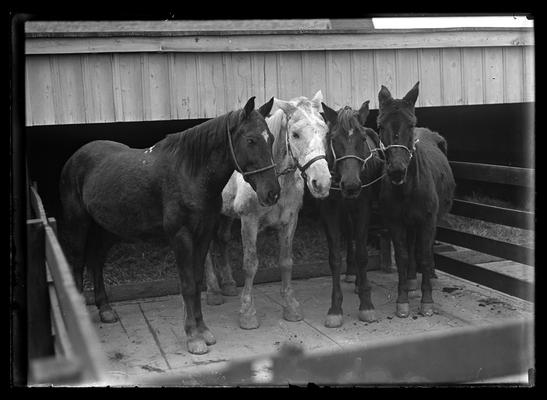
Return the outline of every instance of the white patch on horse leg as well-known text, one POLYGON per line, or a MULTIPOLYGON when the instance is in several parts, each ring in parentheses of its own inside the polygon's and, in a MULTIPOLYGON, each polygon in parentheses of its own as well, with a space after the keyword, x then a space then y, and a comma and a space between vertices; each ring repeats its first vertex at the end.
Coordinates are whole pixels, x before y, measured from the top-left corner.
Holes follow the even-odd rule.
POLYGON ((241 231, 244 255, 243 260, 243 268, 245 275, 245 281, 241 296, 240 321, 240 327, 244 329, 253 329, 258 328, 259 324, 257 317, 252 294, 252 290, 254 279, 258 266, 258 260, 256 250, 256 242, 258 231, 258 222, 256 219, 242 218, 241 221, 242 226, 241 231))
POLYGON ((294 236, 294 233, 297 222, 297 211, 295 210, 290 217, 288 222, 278 229, 278 240, 280 247, 279 266, 281 270, 282 282, 281 289, 281 293, 283 309, 283 318, 289 321, 298 321, 303 319, 299 303, 294 296, 294 294, 291 283, 292 277, 293 260, 292 255, 292 244, 294 236))

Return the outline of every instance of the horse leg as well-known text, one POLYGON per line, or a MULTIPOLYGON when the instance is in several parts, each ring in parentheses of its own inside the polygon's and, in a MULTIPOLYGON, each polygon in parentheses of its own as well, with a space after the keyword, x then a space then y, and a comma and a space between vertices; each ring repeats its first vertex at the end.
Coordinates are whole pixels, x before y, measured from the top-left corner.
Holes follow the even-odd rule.
POLYGON ((297 224, 298 216, 296 209, 293 215, 286 224, 282 224, 278 230, 278 241, 280 246, 279 265, 281 272, 282 283, 281 286, 281 295, 283 306, 283 316, 286 321, 301 321, 303 318, 299 302, 295 299, 293 290, 291 284, 293 261, 293 253, 292 248, 295 229, 297 224))
POLYGON ((416 229, 410 226, 407 231, 408 264, 408 280, 407 284, 408 290, 408 297, 413 298, 419 297, 418 285, 416 269, 416 229))
POLYGON ((204 265, 209 254, 209 249, 213 233, 212 229, 206 229, 196 242, 193 257, 193 262, 194 276, 196 288, 196 294, 194 297, 194 313, 197 329, 200 334, 207 345, 212 345, 216 343, 216 340, 213 334, 206 325, 203 319, 201 304, 201 290, 204 273, 204 265))
POLYGON ((239 318, 239 324, 242 329, 255 329, 259 327, 259 322, 256 316, 256 311, 252 294, 253 281, 258 267, 258 260, 256 250, 256 243, 258 231, 258 220, 251 218, 241 218, 241 231, 244 255, 243 258, 243 267, 245 275, 245 281, 241 296, 241 306, 239 318))
POLYGON ((181 292, 184 304, 184 309, 186 312, 184 327, 187 338, 187 348, 190 353, 195 354, 204 354, 208 352, 208 348, 206 342, 198 329, 196 321, 196 306, 201 305, 195 298, 200 296, 201 288, 197 286, 194 275, 194 265, 193 261, 194 253, 194 241, 189 231, 185 227, 181 227, 171 238, 171 246, 175 254, 176 261, 181 285, 181 292))
POLYGON ((333 210, 325 209, 322 213, 323 219, 329 250, 329 265, 331 270, 332 280, 332 285, 331 306, 326 317, 325 326, 331 328, 343 326, 343 313, 342 308, 343 296, 340 284, 341 260, 340 250, 341 234, 340 224, 338 212, 333 210))
POLYGON ((108 300, 104 283, 104 266, 109 249, 111 248, 115 241, 114 236, 93 222, 90 227, 89 232, 86 249, 86 264, 93 276, 95 303, 99 311, 100 320, 105 323, 110 323, 117 322, 118 318, 115 312, 111 307, 108 300))
POLYGON ((351 218, 348 217, 344 224, 346 227, 345 231, 346 241, 346 272, 345 276, 344 281, 349 283, 356 282, 355 288, 357 293, 357 284, 356 280, 357 272, 355 254, 353 239, 354 235, 352 223, 351 218))
POLYGON ((371 287, 367 277, 368 255, 367 240, 368 242, 368 229, 370 221, 370 207, 366 206, 361 211, 361 215, 356 218, 355 221, 359 221, 359 224, 355 224, 355 242, 361 245, 356 246, 357 266, 357 282, 358 284, 357 288, 360 301, 359 312, 359 320, 366 322, 372 322, 377 320, 373 304, 371 298, 371 287))
POLYGON ((409 316, 409 308, 407 272, 409 259, 407 243, 407 234, 406 227, 400 224, 391 224, 389 227, 394 247, 398 274, 398 295, 396 303, 396 314, 398 317, 405 318, 409 316))
POLYGON ((433 247, 436 226, 435 221, 425 223, 421 226, 417 238, 417 259, 422 271, 422 281, 421 285, 422 295, 420 313, 425 316, 429 316, 433 315, 433 303, 431 279, 431 272, 434 264, 433 247))
POLYGON ((220 263, 217 264, 218 271, 220 276, 222 294, 225 296, 237 296, 238 292, 235 280, 233 278, 232 271, 229 259, 228 244, 231 238, 231 229, 234 219, 226 216, 221 216, 217 235, 217 239, 215 242, 219 255, 219 259, 220 263))
POLYGON ((210 251, 206 254, 205 263, 205 271, 206 289, 207 287, 206 296, 206 301, 208 305, 219 305, 223 303, 223 299, 216 275, 213 265, 212 256, 210 251))

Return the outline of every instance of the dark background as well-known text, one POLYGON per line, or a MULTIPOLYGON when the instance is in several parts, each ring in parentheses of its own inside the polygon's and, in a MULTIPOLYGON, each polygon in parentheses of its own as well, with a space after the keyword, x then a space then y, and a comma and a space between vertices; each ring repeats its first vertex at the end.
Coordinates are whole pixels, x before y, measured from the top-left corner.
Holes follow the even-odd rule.
MULTIPOLYGON (((530 168, 534 168, 534 103, 503 104, 467 106, 451 106, 416 108, 418 126, 427 127, 442 134, 448 141, 448 155, 450 160, 503 165, 530 168)), ((93 140, 104 139, 120 142, 136 148, 148 148, 163 138, 167 134, 183 130, 205 121, 204 119, 164 121, 40 126, 26 128, 27 158, 30 182, 36 181, 48 215, 59 219, 58 177, 65 162, 79 147, 93 140)), ((533 193, 523 192, 521 188, 489 184, 459 181, 457 195, 476 193, 512 202, 517 208, 522 208, 533 193)), ((369 127, 376 128, 377 110, 372 110, 366 123, 369 127)))

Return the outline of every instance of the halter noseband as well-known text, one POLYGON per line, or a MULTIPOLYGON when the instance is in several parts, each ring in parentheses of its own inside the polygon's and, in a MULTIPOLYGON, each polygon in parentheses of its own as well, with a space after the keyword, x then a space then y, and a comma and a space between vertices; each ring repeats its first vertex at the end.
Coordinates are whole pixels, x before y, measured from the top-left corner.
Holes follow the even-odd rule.
MULTIPOLYGON (((289 130, 287 126, 286 132, 286 147, 288 155, 290 156, 295 163, 295 165, 290 166, 286 168, 286 169, 276 174, 279 176, 287 174, 293 172, 297 169, 300 170, 302 178, 307 181, 307 175, 305 171, 309 168, 312 164, 321 159, 326 159, 326 155, 318 155, 314 157, 305 163, 304 166, 301 166, 298 160, 294 155, 291 149, 289 138, 289 130)), ((290 117, 287 121, 287 125, 290 119, 290 117)))
POLYGON ((407 147, 403 145, 398 144, 394 144, 386 146, 380 141, 380 149, 384 152, 391 148, 404 148, 409 153, 410 157, 411 160, 416 150, 416 144, 420 141, 417 137, 413 143, 413 146, 411 150, 407 147))
MULTIPOLYGON (((373 157, 375 152, 382 151, 382 153, 385 148, 380 140, 380 147, 371 149, 367 138, 365 141, 370 152, 370 155, 365 159, 362 158, 356 155, 348 155, 337 158, 333 147, 332 140, 330 140, 330 145, 331 149, 334 159, 333 168, 330 174, 334 174, 337 162, 346 159, 353 158, 358 160, 362 162, 361 172, 365 169, 367 162, 373 157)), ((385 176, 385 172, 384 174, 370 182, 361 186, 363 188, 370 186, 380 180, 385 176)), ((338 187, 331 185, 331 190, 341 191, 342 189, 338 187)))
POLYGON ((271 165, 251 171, 246 171, 248 172, 243 171, 237 160, 233 146, 232 140, 229 128, 229 124, 227 121, 227 129, 228 141, 231 154, 236 167, 236 170, 243 175, 244 179, 247 176, 258 173, 263 172, 276 167, 275 163, 273 161, 273 157, 271 165))

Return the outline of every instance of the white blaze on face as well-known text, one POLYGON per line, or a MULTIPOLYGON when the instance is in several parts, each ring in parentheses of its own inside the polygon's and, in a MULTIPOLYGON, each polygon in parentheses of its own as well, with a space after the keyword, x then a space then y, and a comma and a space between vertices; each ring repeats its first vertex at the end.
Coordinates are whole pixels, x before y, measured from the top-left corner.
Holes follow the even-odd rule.
POLYGON ((264 138, 267 144, 268 142, 269 136, 267 130, 265 130, 261 133, 264 138))
POLYGON ((348 133, 348 136, 351 137, 353 135, 354 131, 353 129, 350 129, 348 133))

